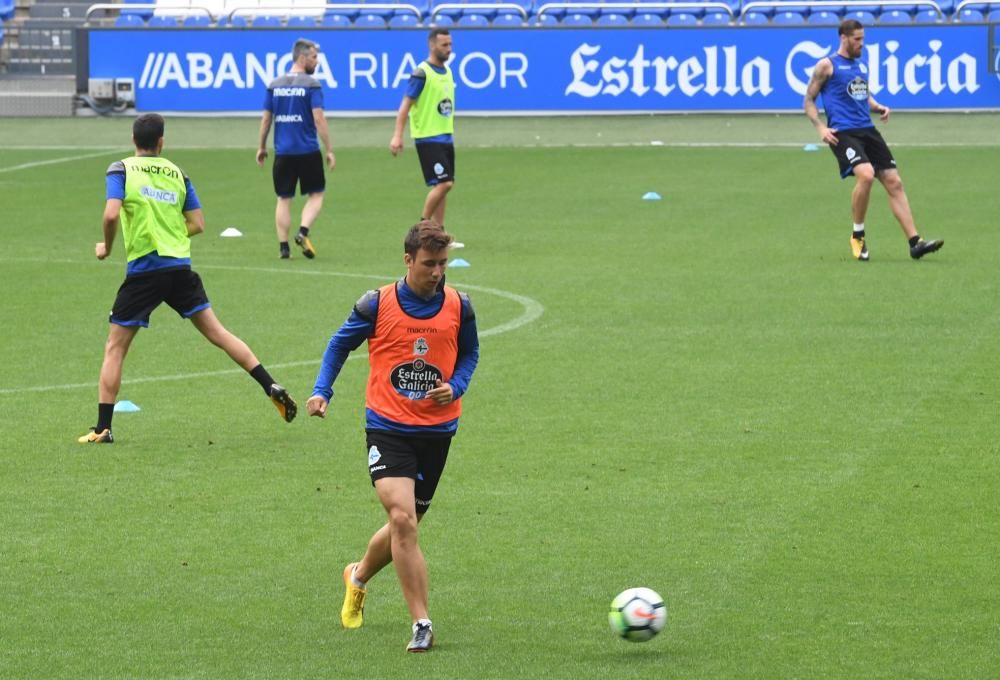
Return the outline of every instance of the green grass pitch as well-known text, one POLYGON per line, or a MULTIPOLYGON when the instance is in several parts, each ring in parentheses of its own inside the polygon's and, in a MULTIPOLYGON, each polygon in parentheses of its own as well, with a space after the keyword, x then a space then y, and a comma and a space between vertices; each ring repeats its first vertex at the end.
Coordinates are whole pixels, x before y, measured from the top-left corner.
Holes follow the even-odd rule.
MULTIPOLYGON (((130 148, 128 120, 10 121, 0 126, 3 253, 0 503, 0 678, 994 678, 1000 676, 1000 406, 1000 192, 997 187, 1000 119, 993 116, 928 116, 900 112, 882 129, 895 152, 922 236, 946 239, 941 252, 914 263, 878 186, 867 219, 871 262, 850 260, 850 182, 840 182, 832 154, 803 152, 815 134, 802 116, 460 120, 457 182, 447 220, 472 267, 449 271, 449 282, 471 294, 481 327, 481 358, 447 470, 420 537, 429 565, 437 649, 426 656, 407 655, 408 616, 391 568, 372 582, 363 630, 340 629, 341 572, 384 518, 368 481, 362 427, 365 349, 344 368, 328 418, 283 423, 254 382, 164 306, 132 345, 121 395, 143 409, 115 416, 116 445, 84 448, 74 441, 93 421, 107 314, 125 269, 120 240, 110 261, 96 262, 106 166, 130 148), (670 613, 664 633, 641 646, 616 639, 605 620, 610 599, 632 585, 656 589, 670 613)), ((256 120, 168 120, 166 155, 190 173, 204 205, 208 229, 193 241, 193 259, 217 312, 304 405, 327 342, 362 293, 402 274, 401 236, 417 217, 424 193, 412 145, 396 160, 387 151, 391 120, 330 120, 339 160, 314 237, 318 259, 277 260, 270 173, 253 165, 256 120), (243 238, 219 238, 232 225, 243 238)))

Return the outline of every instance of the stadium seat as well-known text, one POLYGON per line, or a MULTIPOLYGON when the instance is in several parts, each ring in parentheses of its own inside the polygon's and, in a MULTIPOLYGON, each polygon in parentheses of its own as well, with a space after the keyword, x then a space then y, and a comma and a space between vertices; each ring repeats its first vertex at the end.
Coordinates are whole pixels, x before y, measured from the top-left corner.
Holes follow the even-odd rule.
MULTIPOLYGON (((601 13, 601 9, 593 7, 582 7, 578 8, 572 8, 567 10, 567 14, 581 14, 590 17, 592 21, 601 13)), ((595 0, 567 0, 571 3, 586 3, 593 4, 595 0)))
POLYGON ((825 11, 817 11, 811 13, 807 18, 807 23, 811 25, 828 26, 834 26, 838 25, 840 21, 840 17, 833 12, 825 11))
POLYGON ((217 27, 246 28, 248 25, 247 17, 241 15, 237 15, 232 17, 226 16, 220 17, 217 23, 217 27))
POLYGON ((985 20, 982 12, 970 9, 962 9, 957 16, 957 20, 963 23, 973 23, 984 22, 985 20))
POLYGON ((492 26, 521 26, 525 23, 520 15, 508 12, 504 12, 497 15, 497 16, 492 22, 492 26))
MULTIPOLYGON (((14 0, 0 0, 0 22, 9 20, 14 16, 16 9, 14 0)), ((0 39, 2 39, 2 26, 0 26, 0 39)))
POLYGON ((596 23, 600 26, 621 26, 630 24, 628 18, 622 14, 616 14, 613 13, 609 14, 601 14, 597 19, 596 23))
POLYGON ((1000 23, 1000 8, 996 9, 993 9, 989 14, 986 19, 990 23, 1000 23))
POLYGON ((740 17, 740 23, 744 25, 768 25, 768 18, 764 13, 753 11, 751 11, 744 14, 740 17))
POLYGON ((405 28, 418 26, 420 22, 414 14, 410 13, 400 13, 388 19, 388 26, 391 28, 405 28))
POLYGON ((353 25, 357 28, 386 28, 386 19, 381 16, 373 14, 364 14, 355 19, 353 25))
POLYGON ((717 11, 709 11, 702 19, 702 25, 711 26, 720 26, 729 25, 733 19, 727 12, 717 11))
POLYGON ((128 8, 128 5, 133 4, 144 4, 139 0, 125 0, 124 6, 120 14, 131 14, 139 16, 145 21, 153 15, 153 10, 149 9, 134 9, 128 8))
POLYGON ((271 15, 261 15, 253 17, 251 24, 253 28, 274 28, 282 26, 282 17, 271 15))
POLYGON ((669 15, 666 20, 667 26, 694 26, 698 23, 697 18, 694 14, 682 12, 669 15))
POLYGON ((876 20, 874 15, 872 12, 863 10, 853 10, 845 13, 844 18, 847 19, 855 19, 863 25, 869 25, 874 24, 876 20))
POLYGON ((546 13, 541 15, 536 15, 528 20, 530 24, 540 26, 554 26, 559 24, 558 18, 552 14, 546 13))
POLYGON ((907 24, 912 22, 912 18, 909 13, 895 9, 883 11, 879 17, 879 24, 907 24))
POLYGON ((569 14, 562 19, 561 24, 565 26, 589 26, 593 25, 593 20, 590 16, 583 14, 575 13, 573 14, 569 14))
POLYGON ((323 16, 320 21, 320 26, 327 28, 347 28, 351 26, 351 22, 350 18, 342 14, 335 13, 331 13, 323 16))
POLYGON ((625 3, 611 2, 606 4, 599 12, 599 16, 610 15, 616 15, 625 17, 627 21, 633 17, 635 13, 635 9, 627 6, 620 6, 625 3))
POLYGON ((312 28, 317 26, 318 20, 316 16, 305 16, 297 15, 288 17, 286 24, 287 27, 305 27, 312 28))
POLYGON ((165 16, 155 15, 150 18, 147 24, 148 27, 163 28, 175 28, 179 26, 178 17, 174 16, 165 16))
POLYGON ((922 24, 930 24, 937 23, 942 20, 941 15, 934 9, 919 10, 914 16, 914 22, 922 24))
POLYGON ((115 27, 142 27, 146 25, 142 17, 136 14, 121 14, 115 19, 114 24, 115 27))
POLYGON ((183 28, 202 28, 211 26, 213 20, 208 15, 202 14, 191 14, 183 19, 182 24, 183 28))
POLYGON ((489 19, 484 15, 472 13, 464 14, 458 18, 457 26, 464 27, 488 27, 490 24, 489 19))
POLYGON ((453 26, 455 22, 450 16, 444 15, 437 15, 430 23, 431 26, 442 27, 448 27, 453 26))
POLYGON ((663 19, 660 15, 649 13, 643 13, 641 14, 636 14, 631 20, 631 24, 634 26, 663 26, 663 19))
POLYGON ((805 20, 802 14, 796 12, 786 11, 776 13, 771 22, 776 25, 801 25, 805 24, 805 20))

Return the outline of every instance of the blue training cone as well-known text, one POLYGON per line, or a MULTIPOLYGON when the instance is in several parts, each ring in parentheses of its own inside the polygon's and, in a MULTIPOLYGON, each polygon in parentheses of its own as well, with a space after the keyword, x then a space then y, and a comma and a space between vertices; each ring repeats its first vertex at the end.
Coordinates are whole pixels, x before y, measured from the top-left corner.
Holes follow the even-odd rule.
POLYGON ((662 199, 661 195, 654 191, 650 191, 643 195, 642 200, 660 200, 662 199))
POLYGON ((809 152, 818 151, 819 149, 818 145, 813 143, 809 143, 809 144, 804 145, 803 150, 809 152))
POLYGON ((463 267, 467 268, 472 266, 469 262, 462 258, 457 258, 448 262, 448 267, 463 267))
POLYGON ((116 403, 114 407, 114 412, 138 412, 141 410, 139 406, 128 400, 121 400, 116 403))

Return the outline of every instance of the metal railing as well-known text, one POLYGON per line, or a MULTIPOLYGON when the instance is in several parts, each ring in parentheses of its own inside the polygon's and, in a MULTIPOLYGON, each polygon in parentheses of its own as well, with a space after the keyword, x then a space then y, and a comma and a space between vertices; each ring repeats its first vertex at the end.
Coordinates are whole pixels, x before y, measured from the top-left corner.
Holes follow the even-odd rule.
POLYGON ((607 10, 618 8, 625 10, 656 9, 686 9, 719 10, 728 14, 733 19, 735 14, 729 4, 710 0, 705 2, 674 1, 654 2, 552 2, 541 5, 537 12, 538 18, 550 11, 567 9, 571 14, 573 9, 594 9, 607 10))
POLYGON ((748 12, 761 8, 803 7, 812 8, 834 7, 841 8, 861 7, 924 6, 935 10, 942 19, 945 15, 939 5, 932 0, 787 0, 753 0, 743 6, 739 16, 743 18, 748 12))
POLYGON ((461 10, 470 14, 496 11, 500 12, 515 13, 520 15, 523 21, 527 21, 528 17, 528 13, 524 7, 515 3, 500 2, 492 3, 471 3, 458 2, 454 3, 443 3, 433 8, 428 19, 432 21, 441 13, 445 11, 456 10, 461 10))
MULTIPOLYGON (((335 13, 339 10, 354 11, 364 14, 366 9, 371 10, 392 10, 409 12, 415 15, 419 22, 422 18, 422 12, 415 5, 400 3, 334 3, 332 4, 318 5, 307 7, 300 7, 299 9, 319 10, 321 7, 324 13, 329 12, 335 13)), ((236 7, 225 15, 230 22, 237 15, 244 14, 261 15, 272 9, 277 15, 284 16, 295 15, 295 8, 288 5, 271 7, 262 5, 263 6, 254 6, 236 7)))
POLYGON ((174 7, 167 8, 155 3, 128 4, 116 3, 100 3, 92 5, 87 9, 84 19, 85 23, 89 22, 92 15, 99 11, 104 11, 106 15, 110 11, 115 11, 120 14, 126 10, 132 11, 137 9, 142 11, 149 10, 154 11, 158 9, 162 10, 167 9, 171 10, 170 16, 181 16, 180 10, 184 10, 185 13, 191 11, 195 13, 203 13, 209 17, 209 19, 214 20, 214 16, 208 7, 196 5, 190 5, 182 8, 174 7))

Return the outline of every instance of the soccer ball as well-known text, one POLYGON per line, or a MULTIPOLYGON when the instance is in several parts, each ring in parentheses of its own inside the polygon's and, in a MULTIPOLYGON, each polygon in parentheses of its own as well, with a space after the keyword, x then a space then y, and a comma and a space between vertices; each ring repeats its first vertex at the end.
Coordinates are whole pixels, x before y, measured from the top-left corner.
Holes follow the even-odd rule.
POLYGON ((666 607, 661 596, 649 588, 639 587, 623 591, 612 601, 609 614, 609 622, 613 631, 622 638, 634 642, 640 642, 649 640, 662 630, 665 625, 667 617, 666 607))

